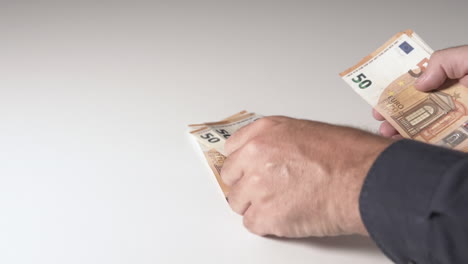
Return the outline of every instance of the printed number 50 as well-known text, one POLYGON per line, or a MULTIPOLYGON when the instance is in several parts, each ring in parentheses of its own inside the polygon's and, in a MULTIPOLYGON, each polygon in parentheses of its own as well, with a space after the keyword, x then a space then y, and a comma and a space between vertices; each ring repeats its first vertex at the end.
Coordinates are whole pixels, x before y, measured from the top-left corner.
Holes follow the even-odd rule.
POLYGON ((204 135, 200 135, 201 138, 206 140, 210 143, 215 143, 220 141, 220 139, 216 137, 211 133, 208 133, 204 135))
POLYGON ((366 75, 361 73, 359 75, 352 79, 353 82, 357 83, 360 89, 363 89, 367 88, 372 85, 372 81, 368 80, 366 80, 366 75))

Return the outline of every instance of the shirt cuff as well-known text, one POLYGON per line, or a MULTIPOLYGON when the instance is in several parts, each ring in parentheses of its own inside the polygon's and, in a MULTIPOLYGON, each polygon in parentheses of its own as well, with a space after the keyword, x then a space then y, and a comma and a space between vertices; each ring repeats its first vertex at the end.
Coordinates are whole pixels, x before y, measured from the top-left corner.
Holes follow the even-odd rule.
POLYGON ((397 263, 428 263, 428 245, 427 232, 429 225, 430 204, 433 195, 444 173, 467 156, 465 153, 455 151, 410 140, 399 140, 392 144, 380 154, 370 169, 364 182, 360 196, 360 211, 362 219, 371 237, 384 253, 392 260, 397 263))

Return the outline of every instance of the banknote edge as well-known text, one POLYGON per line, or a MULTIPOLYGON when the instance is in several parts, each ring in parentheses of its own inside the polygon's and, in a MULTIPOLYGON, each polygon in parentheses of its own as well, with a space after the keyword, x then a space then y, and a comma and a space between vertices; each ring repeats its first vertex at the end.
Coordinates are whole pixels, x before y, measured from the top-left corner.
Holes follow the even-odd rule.
POLYGON ((358 63, 344 71, 340 73, 340 77, 344 77, 358 68, 362 65, 369 61, 382 51, 389 45, 397 39, 406 34, 411 38, 414 33, 414 31, 410 29, 403 31, 396 34, 377 49, 359 61, 358 63))

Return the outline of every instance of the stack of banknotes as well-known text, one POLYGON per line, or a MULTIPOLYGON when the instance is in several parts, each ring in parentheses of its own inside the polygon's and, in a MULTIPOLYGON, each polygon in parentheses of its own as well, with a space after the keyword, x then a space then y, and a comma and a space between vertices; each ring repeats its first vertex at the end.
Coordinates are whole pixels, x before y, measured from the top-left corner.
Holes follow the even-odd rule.
POLYGON ((224 150, 224 145, 227 139, 234 133, 241 128, 257 120, 263 116, 245 111, 242 111, 217 122, 210 122, 198 124, 192 124, 188 126, 193 130, 189 133, 195 137, 213 173, 225 196, 228 194, 228 188, 222 181, 220 174, 222 167, 226 158, 224 150))
POLYGON ((419 92, 415 88, 415 81, 425 70, 433 50, 415 33, 411 29, 396 35, 378 49, 366 57, 357 64, 340 74, 344 81, 349 84, 352 88, 391 123, 403 137, 458 150, 468 152, 468 89, 457 82, 449 84, 436 91, 428 93, 419 92))
MULTIPOLYGON (((375 51, 363 59, 359 63, 340 74, 344 81, 392 124, 403 137, 458 150, 468 152, 468 88, 456 82, 448 85, 442 89, 427 93, 420 92, 415 89, 415 82, 425 70, 433 50, 411 29, 397 34, 375 51)), ((220 178, 220 174, 225 158, 224 145, 229 136, 242 127, 251 123, 262 116, 243 111, 220 121, 192 125, 188 126, 193 129, 190 133, 196 138, 225 196, 229 191, 220 178)))

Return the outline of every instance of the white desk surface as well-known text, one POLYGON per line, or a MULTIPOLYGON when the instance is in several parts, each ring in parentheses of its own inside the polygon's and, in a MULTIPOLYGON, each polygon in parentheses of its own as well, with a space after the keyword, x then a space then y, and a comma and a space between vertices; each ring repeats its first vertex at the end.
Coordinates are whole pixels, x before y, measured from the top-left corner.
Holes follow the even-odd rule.
POLYGON ((435 49, 468 43, 466 32, 468 1, 210 1, 12 1, 2 0, 0 7, 0 263, 58 263, 244 263, 390 263, 369 239, 356 237, 292 240, 279 240, 253 236, 243 228, 240 217, 230 211, 211 173, 187 132, 186 124, 219 119, 243 109, 268 115, 281 114, 376 130, 378 124, 370 115, 371 108, 339 78, 338 73, 375 49, 398 31, 413 28, 435 49))

